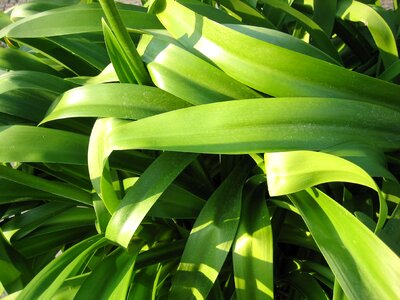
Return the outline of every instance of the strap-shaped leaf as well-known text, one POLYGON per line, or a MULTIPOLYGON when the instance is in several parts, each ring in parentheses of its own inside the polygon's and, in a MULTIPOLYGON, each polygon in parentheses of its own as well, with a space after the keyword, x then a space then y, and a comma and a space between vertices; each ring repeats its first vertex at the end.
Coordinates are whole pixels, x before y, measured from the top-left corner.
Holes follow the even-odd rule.
POLYGON ((344 68, 285 49, 256 39, 216 23, 191 11, 173 0, 161 0, 156 2, 156 10, 157 16, 171 34, 188 49, 196 49, 209 59, 230 76, 251 87, 275 97, 294 96, 309 96, 332 97, 363 100, 382 104, 394 107, 399 105, 400 86, 389 83, 350 71, 344 68))
POLYGON ((244 194, 242 211, 240 221, 233 248, 233 263, 236 292, 237 299, 273 299, 274 284, 273 275, 273 248, 272 231, 269 213, 265 200, 265 186, 257 186, 254 191, 244 190, 247 194, 244 194))
POLYGON ((142 221, 154 204, 177 176, 182 172, 184 168, 192 162, 196 158, 197 154, 189 154, 169 153, 167 152, 160 155, 141 176, 131 189, 130 188, 113 214, 106 230, 106 237, 127 248, 131 239, 142 221))
POLYGON ((399 112, 372 104, 342 99, 318 98, 272 98, 266 99, 237 100, 197 106, 183 109, 147 118, 134 122, 128 122, 114 129, 110 136, 109 143, 114 150, 133 149, 151 149, 208 153, 239 154, 296 150, 319 150, 350 141, 372 144, 379 149, 398 149, 400 141, 398 121, 400 117, 399 112), (126 132, 135 132, 135 135, 127 135, 126 132))
MULTIPOLYGON (((22 185, 22 191, 24 191, 22 195, 27 195, 24 197, 30 197, 36 194, 43 196, 47 193, 38 193, 38 191, 46 192, 51 194, 51 196, 54 195, 80 202, 85 204, 92 205, 91 194, 83 190, 67 184, 59 182, 47 180, 30 174, 25 173, 21 171, 15 170, 11 168, 0 165, 0 177, 14 182, 22 185), (34 189, 32 195, 28 195, 29 188, 34 189), (28 186, 28 189, 24 188, 28 186)), ((21 190, 15 192, 15 196, 20 194, 21 190)))
MULTIPOLYGON (((99 22, 104 15, 102 9, 97 5, 75 5, 43 12, 20 20, 0 30, 0 37, 6 36, 12 38, 30 38, 56 36, 81 33, 98 32, 102 32, 101 22, 99 22)), ((137 6, 132 8, 136 10, 120 10, 121 17, 128 28, 137 29, 162 29, 162 26, 154 15, 145 13, 143 8, 137 6)))
POLYGON ((103 260, 86 278, 75 297, 75 299, 88 299, 92 298, 101 299, 114 299, 112 300, 126 299, 136 258, 143 244, 138 241, 134 248, 128 252, 121 248, 120 248, 103 260))
POLYGON ((279 0, 261 0, 260 2, 284 12, 288 15, 292 17, 302 25, 309 33, 313 40, 314 45, 327 54, 328 54, 339 62, 341 61, 341 59, 329 38, 329 37, 319 25, 311 19, 297 10, 288 5, 287 3, 279 0))
POLYGON ((41 60, 37 58, 33 55, 27 52, 19 51, 15 49, 9 48, 0 48, 0 68, 8 70, 24 70, 41 72, 46 73, 53 75, 58 75, 57 71, 41 61, 41 60))
POLYGON ((329 37, 331 36, 335 20, 337 1, 338 0, 314 0, 314 10, 313 19, 324 31, 327 35, 329 37))
POLYGON ((375 235, 356 218, 344 208, 318 189, 312 188, 291 195, 290 199, 299 210, 318 246, 344 291, 349 299, 396 299, 400 293, 400 288, 398 284, 400 280, 400 259, 375 235))
POLYGON ((398 60, 398 52, 394 35, 391 29, 384 19, 371 7, 359 1, 347 0, 338 0, 337 17, 354 22, 362 22, 366 25, 374 40, 382 58, 385 68, 389 67, 398 60))
POLYGON ((88 138, 82 135, 60 130, 27 126, 13 125, 15 126, 0 126, 0 139, 8 142, 0 143, 0 162, 48 162, 87 165, 87 160, 88 138))
POLYGON ((224 262, 229 252, 234 239, 240 218, 243 185, 249 169, 250 164, 246 164, 240 163, 232 172, 207 201, 194 224, 187 242, 176 274, 173 279, 171 290, 169 297, 171 299, 206 299, 216 280, 224 262))
POLYGON ((309 151, 294 151, 288 152, 269 153, 265 154, 266 171, 268 184, 268 189, 271 196, 276 196, 294 193, 316 185, 328 182, 349 182, 363 185, 372 189, 378 193, 380 205, 378 223, 376 227, 376 231, 380 230, 384 224, 388 215, 388 211, 384 196, 375 182, 363 169, 352 163, 342 158, 332 155, 326 153, 309 151))
POLYGON ((42 123, 65 118, 84 117, 111 117, 135 120, 173 110, 188 107, 190 104, 161 90, 152 87, 127 84, 119 84, 111 83, 106 85, 89 85, 69 90, 65 93, 52 105, 42 123))
POLYGON ((334 64, 338 65, 339 63, 324 52, 310 44, 307 43, 300 39, 280 31, 270 29, 261 27, 252 26, 248 26, 240 24, 226 24, 226 26, 247 35, 275 45, 307 55, 316 58, 321 59, 334 64))
POLYGON ((141 55, 143 60, 147 63, 147 67, 154 83, 160 88, 195 105, 227 100, 253 98, 260 97, 259 94, 241 83, 233 79, 214 66, 191 53, 178 45, 175 45, 176 41, 172 39, 168 39, 158 36, 143 35, 137 49, 141 55))
POLYGON ((37 89, 55 93, 60 93, 65 91, 75 86, 74 84, 66 81, 58 77, 44 73, 40 72, 30 71, 15 71, 2 74, 0 77, 0 93, 4 93, 10 91, 18 89, 37 89))
POLYGON ((121 67, 126 75, 124 78, 129 81, 120 81, 125 82, 136 82, 141 85, 150 83, 150 78, 137 51, 136 47, 131 38, 117 9, 114 1, 108 0, 100 0, 103 11, 110 26, 110 29, 104 20, 102 21, 103 31, 105 35, 105 39, 109 53, 113 53, 110 58, 115 61, 117 56, 124 65, 118 65, 113 63, 115 69, 118 75, 120 72, 121 67))
POLYGON ((94 236, 80 242, 80 243, 72 247, 65 252, 50 263, 38 274, 35 277, 23 290, 18 296, 17 299, 37 299, 41 298, 46 299, 50 299, 52 296, 63 283, 66 278, 71 275, 71 273, 81 266, 91 254, 99 248, 107 244, 107 240, 100 236, 94 236))

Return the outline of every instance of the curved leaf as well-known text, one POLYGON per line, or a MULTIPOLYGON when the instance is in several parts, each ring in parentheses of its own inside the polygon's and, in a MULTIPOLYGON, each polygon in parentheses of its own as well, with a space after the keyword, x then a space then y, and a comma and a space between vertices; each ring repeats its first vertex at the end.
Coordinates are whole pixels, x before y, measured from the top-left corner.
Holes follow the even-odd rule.
POLYGON ((386 69, 398 60, 398 52, 396 44, 396 40, 389 26, 383 18, 372 8, 365 4, 358 1, 348 0, 338 0, 337 17, 354 22, 361 22, 365 24, 370 32, 374 40, 382 58, 382 59, 386 69))
POLYGON ((238 300, 255 299, 273 299, 274 292, 273 267, 273 249, 272 230, 270 220, 269 212, 265 202, 265 187, 263 186, 253 191, 244 190, 243 203, 242 211, 240 221, 233 248, 233 262, 234 276, 236 291, 236 296, 238 300))
MULTIPOLYGON (((36 14, 18 21, 0 30, 0 37, 6 36, 12 38, 25 38, 57 36, 71 34, 94 32, 101 32, 102 30, 100 19, 104 16, 101 8, 97 5, 78 5, 55 9, 36 14)), ((121 17, 128 28, 135 29, 161 29, 163 28, 154 15, 148 14, 144 12, 143 8, 131 6, 136 10, 120 10, 121 17)))
POLYGON ((39 299, 37 298, 50 299, 55 294, 58 288, 62 286, 64 280, 70 276, 72 272, 85 263, 86 260, 93 252, 107 243, 106 239, 100 236, 94 236, 80 242, 80 243, 72 247, 49 264, 38 274, 35 277, 23 290, 17 297, 17 299, 39 299))
POLYGON ((232 154, 238 154, 298 150, 318 150, 350 141, 371 144, 381 150, 398 149, 400 144, 399 125, 397 121, 400 117, 399 112, 371 104, 342 99, 320 98, 277 98, 275 99, 260 99, 238 100, 210 104, 187 108, 147 118, 134 122, 128 122, 116 127, 111 133, 107 142, 113 150, 136 149, 153 149, 173 151, 185 151, 205 153, 232 154), (126 132, 135 132, 135 135, 127 135, 126 132))
POLYGON ((89 85, 69 90, 62 95, 50 108, 47 115, 42 122, 43 123, 59 119, 77 117, 111 117, 129 119, 135 120, 173 110, 188 107, 188 103, 170 94, 158 89, 152 87, 129 84, 121 84, 111 83, 106 85, 89 85))
POLYGON ((39 72, 48 73, 52 75, 58 75, 58 72, 44 63, 33 55, 29 53, 10 48, 0 48, 0 68, 8 70, 24 70, 35 71, 39 72))
POLYGON ((69 132, 53 129, 17 125, 13 126, 0 126, 0 139, 8 142, 4 143, 0 143, 0 162, 51 162, 73 164, 79 164, 83 165, 87 164, 87 160, 88 138, 85 136, 69 132))
POLYGON ((398 284, 400 277, 400 259, 375 235, 349 212, 329 197, 317 189, 313 188, 290 195, 290 199, 299 210, 318 246, 347 296, 351 299, 395 299, 400 293, 400 288, 398 284))
POLYGON ((327 54, 339 62, 341 61, 341 59, 329 38, 329 37, 318 24, 308 17, 297 10, 291 7, 286 3, 282 1, 278 0, 261 0, 260 2, 279 10, 284 12, 295 19, 296 21, 300 22, 303 27, 308 31, 313 40, 314 45, 327 54))
POLYGON ((106 230, 106 237, 111 240, 125 247, 127 247, 136 230, 153 205, 172 182, 183 170, 188 165, 196 158, 197 154, 179 154, 166 152, 159 156, 154 162, 142 175, 132 188, 129 189, 116 210, 114 211, 106 230))
POLYGON ((184 49, 168 41, 156 36, 144 35, 141 40, 138 46, 138 50, 147 66, 154 83, 160 88, 173 94, 195 105, 233 99, 255 98, 261 95, 228 76, 217 68, 184 49))
POLYGON ((271 196, 276 196, 294 193, 316 185, 328 182, 348 182, 363 185, 372 189, 378 193, 380 205, 378 223, 376 227, 376 231, 380 230, 384 224, 388 215, 388 208, 384 197, 374 180, 370 177, 368 173, 356 165, 342 158, 322 152, 302 151, 294 151, 290 152, 266 153, 265 156, 266 170, 268 185, 268 189, 271 196))
POLYGON ((244 182, 248 171, 249 165, 239 164, 213 194, 207 201, 195 222, 192 229, 184 250, 177 272, 173 278, 169 299, 206 299, 216 280, 233 242, 240 218, 242 190, 244 182))
POLYGON ((156 2, 156 10, 157 16, 171 34, 189 49, 193 48, 199 51, 231 77, 255 89, 276 97, 287 96, 310 96, 333 97, 362 100, 399 108, 399 102, 400 86, 392 84, 350 71, 344 68, 261 41, 216 23, 195 13, 176 2, 171 0, 161 0, 156 2))

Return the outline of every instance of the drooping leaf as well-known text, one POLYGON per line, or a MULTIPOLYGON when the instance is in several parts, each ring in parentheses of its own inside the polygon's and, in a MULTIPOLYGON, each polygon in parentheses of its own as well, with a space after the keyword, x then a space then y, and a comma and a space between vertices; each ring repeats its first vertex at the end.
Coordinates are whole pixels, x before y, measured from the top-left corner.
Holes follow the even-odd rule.
POLYGON ((372 189, 378 193, 380 205, 378 223, 376 228, 377 232, 381 229, 388 215, 387 205, 383 195, 374 180, 364 170, 352 163, 336 156, 320 152, 303 151, 271 153, 265 154, 266 169, 269 192, 271 196, 276 196, 294 193, 316 185, 328 182, 349 182, 363 185, 372 189))
POLYGON ((239 164, 226 179, 208 200, 199 215, 194 224, 187 242, 176 274, 173 279, 171 290, 169 297, 172 299, 188 299, 192 298, 201 299, 206 299, 217 278, 219 273, 232 245, 239 222, 240 218, 242 191, 243 185, 248 171, 249 165, 239 164))
POLYGON ((400 87, 389 83, 365 76, 331 64, 253 38, 216 23, 193 12, 174 1, 157 1, 156 12, 157 16, 169 32, 180 42, 189 49, 193 48, 199 51, 231 77, 255 89, 276 97, 293 96, 308 96, 337 97, 351 99, 357 99, 375 102, 377 98, 381 104, 392 106, 399 101, 400 87))
POLYGON ((42 128, 30 126, 22 126, 17 125, 13 126, 0 126, 0 139, 8 142, 0 144, 0 162, 51 162, 71 164, 86 165, 87 161, 88 138, 82 135, 60 130, 46 128, 42 128))
POLYGON ((400 292, 397 282, 400 280, 400 259, 374 234, 344 208, 318 189, 312 188, 291 195, 290 198, 299 210, 310 231, 338 281, 349 299, 364 299, 368 298, 385 299, 395 299, 400 292), (357 270, 357 272, 350 271, 357 270))
POLYGON ((398 126, 399 112, 371 104, 341 99, 319 98, 278 98, 276 99, 264 99, 240 100, 216 103, 187 108, 147 118, 134 122, 128 122, 116 127, 112 132, 108 142, 114 150, 135 149, 151 149, 208 153, 238 154, 298 150, 303 149, 316 150, 351 141, 372 144, 379 149, 385 150, 398 148, 399 144, 398 126), (135 135, 129 136, 125 132, 135 132, 135 135))
POLYGON ((196 158, 197 154, 179 154, 166 152, 156 159, 152 165, 146 170, 132 188, 128 190, 118 207, 113 214, 106 230, 106 237, 124 247, 127 247, 136 230, 148 212, 161 195, 172 182, 182 171, 186 166, 196 158))

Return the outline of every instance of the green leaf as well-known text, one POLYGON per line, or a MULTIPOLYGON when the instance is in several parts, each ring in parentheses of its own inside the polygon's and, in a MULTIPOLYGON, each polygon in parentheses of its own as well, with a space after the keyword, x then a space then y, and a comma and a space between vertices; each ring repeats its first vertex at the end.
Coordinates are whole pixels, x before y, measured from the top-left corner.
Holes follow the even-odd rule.
POLYGON ((286 277, 285 276, 285 280, 300 293, 301 297, 304 297, 304 299, 316 300, 320 300, 324 299, 328 300, 329 298, 324 290, 317 281, 310 275, 306 273, 293 272, 286 277))
POLYGON ((35 188, 37 187, 31 188, 13 181, 6 180, 2 178, 0 181, 1 190, 0 197, 0 203, 3 204, 19 202, 23 202, 33 200, 43 199, 50 200, 60 200, 61 198, 53 194, 41 191, 35 188))
POLYGON ((395 299, 400 292, 400 288, 397 283, 400 279, 400 259, 381 240, 344 208, 329 197, 317 189, 312 188, 291 195, 290 199, 299 210, 318 246, 347 296, 351 299, 395 299))
MULTIPOLYGON (((109 29, 106 23, 102 21, 103 32, 107 32, 106 43, 108 42, 108 50, 112 49, 115 54, 110 57, 115 59, 115 56, 122 58, 122 61, 130 72, 125 72, 129 83, 134 81, 141 85, 150 83, 151 82, 148 74, 138 53, 135 45, 129 35, 113 0, 99 0, 107 20, 110 25, 109 29), (107 30, 103 31, 105 27, 107 30)), ((119 75, 119 65, 113 64, 116 71, 119 75)))
POLYGON ((75 86, 75 85, 55 76, 40 72, 28 71, 13 71, 15 72, 10 72, 0 75, 0 94, 10 91, 25 89, 34 89, 42 90, 55 93, 61 93, 75 86))
POLYGON ((0 231, 0 281, 9 294, 10 293, 16 290, 12 287, 15 285, 19 288, 23 287, 22 286, 21 278, 21 272, 15 262, 13 258, 13 254, 14 250, 8 243, 4 238, 2 233, 0 231))
POLYGON ((298 38, 292 36, 283 32, 266 28, 251 26, 232 24, 226 24, 225 26, 240 32, 251 37, 253 37, 271 44, 278 46, 300 53, 316 58, 338 65, 338 62, 322 51, 298 38))
POLYGON ((85 280, 75 297, 75 299, 113 299, 117 300, 122 299, 126 299, 134 265, 137 256, 143 244, 143 243, 138 242, 134 250, 127 252, 123 249, 120 248, 103 260, 91 273, 85 280))
POLYGON ((19 19, 24 18, 45 11, 69 5, 76 4, 80 1, 78 0, 61 0, 63 1, 58 0, 58 1, 47 2, 37 1, 33 1, 26 3, 20 3, 13 8, 11 12, 11 18, 14 22, 19 19))
MULTIPOLYGON (((34 49, 42 55, 46 57, 51 59, 56 66, 57 69, 60 69, 60 66, 66 69, 61 71, 66 74, 73 73, 79 75, 97 75, 100 70, 96 67, 92 65, 92 64, 95 59, 87 61, 78 55, 83 53, 79 46, 76 49, 78 53, 74 53, 74 52, 59 45, 64 43, 68 46, 72 46, 64 42, 69 40, 68 39, 57 37, 55 38, 59 38, 58 43, 54 40, 47 38, 41 38, 37 39, 33 38, 26 38, 14 39, 19 43, 23 44, 29 47, 34 49)), ((93 46, 94 50, 99 47, 93 46)), ((74 44, 73 42, 69 42, 69 44, 74 44)))
POLYGON ((396 40, 389 26, 383 18, 371 7, 358 1, 348 0, 339 0, 336 15, 340 18, 354 22, 361 22, 366 25, 372 36, 380 53, 385 68, 389 67, 398 60, 398 52, 396 44, 396 40))
POLYGON ((379 78, 383 80, 390 81, 394 82, 400 78, 400 60, 395 62, 380 75, 379 78))
POLYGON ((33 55, 27 52, 23 52, 23 51, 10 48, 0 48, 0 68, 8 70, 25 70, 41 72, 46 73, 53 75, 58 75, 58 72, 44 63, 33 55))
POLYGON ((104 68, 102 72, 96 76, 93 77, 89 76, 83 76, 68 78, 66 80, 79 85, 83 85, 96 84, 111 82, 118 82, 119 80, 111 63, 109 64, 108 64, 106 68, 104 68))
POLYGON ((106 230, 106 237, 124 247, 127 247, 136 230, 153 205, 172 182, 183 170, 188 165, 196 158, 197 154, 189 154, 169 153, 167 152, 160 155, 146 170, 132 188, 130 188, 113 214, 106 230))
POLYGON ((269 212, 265 202, 265 187, 262 186, 250 191, 244 189, 245 194, 243 198, 243 206, 238 230, 233 248, 233 263, 236 292, 237 299, 273 299, 274 284, 273 275, 273 246, 272 233, 269 212))
POLYGON ((26 120, 31 123, 37 124, 44 116, 47 110, 57 95, 51 92, 35 89, 34 90, 28 89, 20 89, 6 92, 0 95, 0 112, 13 116, 26 120))
POLYGON ((72 35, 68 36, 57 36, 46 39, 61 47, 69 52, 73 53, 77 58, 81 59, 90 65, 94 67, 99 70, 103 70, 110 62, 105 48, 103 45, 99 45, 95 43, 91 40, 83 38, 78 35, 72 35))
POLYGON ((171 34, 188 49, 194 48, 199 51, 227 74, 237 80, 255 89, 276 97, 293 96, 310 96, 333 97, 352 99, 358 99, 376 103, 378 98, 380 104, 395 107, 399 102, 400 86, 395 85, 359 74, 338 66, 291 51, 259 40, 243 34, 200 16, 174 1, 166 0, 159 0, 156 9, 157 16, 171 34))
MULTIPOLYGON (((100 20, 104 16, 101 8, 97 5, 75 5, 43 12, 31 16, 20 20, 0 30, 0 37, 6 36, 10 38, 31 38, 57 36, 72 34, 94 32, 102 32, 100 20)), ((145 13, 141 7, 136 6, 132 6, 134 10, 120 10, 121 17, 128 28, 133 29, 161 29, 163 28, 154 15, 145 13)))
POLYGON ((177 272, 173 278, 171 290, 169 297, 172 299, 206 299, 217 278, 219 273, 232 245, 239 224, 242 198, 242 191, 245 179, 247 175, 250 164, 245 164, 242 162, 236 166, 234 170, 218 188, 208 200, 199 215, 192 229, 184 250, 177 272))
POLYGON ((189 191, 178 186, 172 183, 164 192, 148 213, 149 216, 161 218, 180 219, 193 218, 193 219, 197 217, 205 202, 203 199, 195 195, 189 191))
POLYGON ((329 37, 331 36, 335 21, 336 10, 337 4, 337 0, 314 0, 314 10, 313 19, 324 31, 327 35, 329 37))
POLYGON ((381 150, 398 149, 400 141, 398 121, 400 117, 399 112, 371 104, 341 99, 319 98, 279 98, 275 99, 263 99, 239 100, 209 104, 178 110, 132 122, 128 122, 116 127, 111 132, 108 143, 113 150, 136 149, 154 149, 172 151, 185 151, 205 153, 230 154, 240 154, 296 150, 304 149, 318 150, 349 141, 371 144, 381 150), (127 135, 126 132, 135 132, 135 135, 127 135))
MULTIPOLYGON (((256 9, 252 7, 244 1, 236 0, 222 0, 219 4, 235 12, 235 13, 241 17, 242 23, 250 25, 275 29, 275 26, 260 12, 256 9)), ((218 22, 221 23, 223 22, 218 22)))
POLYGON ((277 0, 261 0, 260 2, 268 5, 269 6, 284 12, 288 15, 292 17, 302 25, 309 33, 313 40, 314 45, 327 54, 339 62, 341 61, 341 59, 329 38, 329 37, 318 24, 308 17, 297 10, 293 8, 283 1, 277 0))
POLYGON ((104 246, 107 243, 105 238, 98 236, 94 236, 80 242, 69 249, 59 256, 49 264, 38 274, 34 278, 23 290, 18 296, 17 299, 50 299, 55 294, 57 290, 70 275, 82 265, 91 254, 99 248, 104 246))
POLYGON ((370 177, 368 173, 356 165, 346 160, 333 155, 320 152, 304 151, 296 151, 292 152, 266 153, 265 158, 268 189, 271 196, 276 196, 294 193, 316 185, 328 182, 348 182, 363 185, 372 189, 378 193, 380 206, 378 223, 376 227, 376 231, 380 231, 385 222, 388 215, 388 208, 384 197, 374 180, 370 177))
POLYGON ((102 19, 102 23, 104 39, 107 49, 107 51, 111 61, 116 74, 117 74, 118 78, 121 83, 138 83, 135 77, 134 68, 130 62, 120 43, 118 41, 116 37, 105 21, 106 20, 102 19))
POLYGON ((71 207, 70 205, 64 204, 59 204, 54 202, 52 203, 47 203, 34 208, 28 211, 23 214, 16 216, 7 222, 1 227, 3 235, 9 242, 13 242, 16 240, 21 239, 39 227, 44 221, 52 216, 55 216, 71 207))
POLYGON ((52 106, 49 110, 47 115, 42 122, 43 123, 59 119, 79 117, 111 117, 129 119, 135 120, 173 110, 188 107, 188 103, 168 93, 162 91, 153 87, 125 84, 110 83, 106 85, 90 85, 72 89, 63 94, 52 106))
POLYGON ((0 162, 51 162, 83 165, 87 165, 87 158, 88 140, 85 136, 69 132, 53 129, 24 126, 14 125, 16 126, 0 126, 0 139, 8 142, 0 144, 0 162))
POLYGON ((186 50, 177 45, 175 45, 176 41, 159 36, 143 35, 137 49, 145 62, 153 81, 159 88, 179 97, 194 105, 209 103, 233 99, 243 99, 261 97, 258 93, 233 79, 217 68, 186 50))

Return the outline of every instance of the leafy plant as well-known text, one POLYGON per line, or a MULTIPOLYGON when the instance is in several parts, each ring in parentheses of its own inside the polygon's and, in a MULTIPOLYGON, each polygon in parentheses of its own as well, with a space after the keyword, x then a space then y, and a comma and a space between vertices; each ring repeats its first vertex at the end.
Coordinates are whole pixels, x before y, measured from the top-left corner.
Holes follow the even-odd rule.
POLYGON ((48 1, 36 0, 16 7, 0 15, 0 36, 8 47, 0 49, 0 139, 0 282, 7 299, 325 299, 397 299, 400 294, 400 154, 400 65, 398 55, 400 31, 400 11, 395 0, 394 10, 386 10, 373 1, 332 0, 328 1, 231 0, 209 1, 178 0, 154 0, 141 7, 121 4, 109 0, 91 1, 64 0, 48 1))

